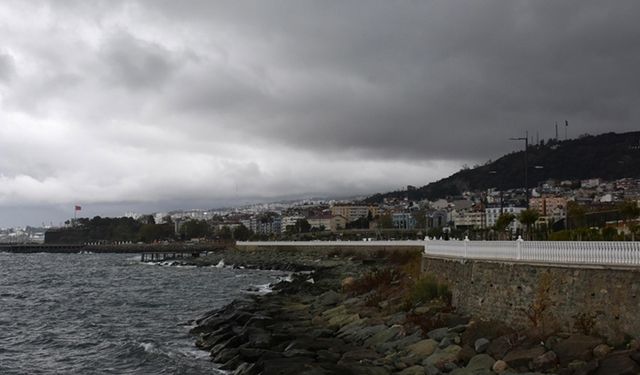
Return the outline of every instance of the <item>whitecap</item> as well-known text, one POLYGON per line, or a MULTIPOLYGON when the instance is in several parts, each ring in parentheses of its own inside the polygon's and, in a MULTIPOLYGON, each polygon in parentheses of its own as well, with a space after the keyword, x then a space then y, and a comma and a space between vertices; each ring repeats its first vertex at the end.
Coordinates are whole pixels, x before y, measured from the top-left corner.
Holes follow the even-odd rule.
POLYGON ((148 342, 150 343, 146 343, 144 342, 139 344, 144 350, 145 352, 150 353, 158 353, 159 351, 154 343, 148 342))
POLYGON ((250 287, 258 289, 256 290, 249 290, 248 293, 261 295, 269 293, 273 291, 272 286, 271 284, 260 284, 256 285, 253 285, 250 287))

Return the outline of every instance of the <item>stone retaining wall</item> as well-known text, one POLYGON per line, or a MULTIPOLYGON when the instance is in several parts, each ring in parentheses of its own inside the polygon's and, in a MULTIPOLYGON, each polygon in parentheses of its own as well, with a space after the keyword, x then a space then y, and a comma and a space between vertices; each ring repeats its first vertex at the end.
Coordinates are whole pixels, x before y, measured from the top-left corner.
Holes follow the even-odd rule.
POLYGON ((432 274, 448 284, 453 296, 453 304, 460 311, 484 320, 500 320, 516 328, 524 329, 538 327, 547 331, 580 332, 592 326, 591 333, 604 336, 612 343, 621 343, 627 334, 636 337, 640 336, 640 300, 638 296, 640 284, 640 269, 626 269, 584 268, 565 266, 533 265, 516 263, 445 259, 432 257, 423 257, 422 272, 432 274))
POLYGON ((379 251, 388 252, 406 252, 404 251, 421 252, 424 250, 423 246, 392 245, 386 246, 375 246, 367 245, 365 241, 362 245, 345 245, 345 246, 321 244, 317 246, 304 246, 286 245, 282 246, 270 245, 257 245, 237 244, 236 247, 238 250, 249 251, 258 251, 263 250, 287 252, 305 252, 321 254, 340 253, 346 254, 353 253, 354 255, 360 253, 373 254, 379 251))

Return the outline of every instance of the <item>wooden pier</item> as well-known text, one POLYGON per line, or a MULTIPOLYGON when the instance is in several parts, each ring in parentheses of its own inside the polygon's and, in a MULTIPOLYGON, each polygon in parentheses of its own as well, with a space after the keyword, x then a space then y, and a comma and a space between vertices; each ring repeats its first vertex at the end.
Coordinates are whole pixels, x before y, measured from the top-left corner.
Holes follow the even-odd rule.
POLYGON ((141 253, 141 262, 160 262, 172 260, 191 258, 199 258, 201 251, 175 251, 173 252, 145 252, 141 253))

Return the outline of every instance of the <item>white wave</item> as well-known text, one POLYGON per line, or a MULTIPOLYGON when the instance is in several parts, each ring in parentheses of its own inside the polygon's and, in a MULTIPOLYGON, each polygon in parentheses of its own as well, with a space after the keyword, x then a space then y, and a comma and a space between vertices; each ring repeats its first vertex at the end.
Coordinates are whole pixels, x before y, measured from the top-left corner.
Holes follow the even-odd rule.
POLYGON ((293 274, 290 274, 283 277, 279 277, 278 276, 277 281, 282 282, 292 282, 293 280, 293 274))
POLYGON ((272 286, 272 284, 259 284, 257 285, 252 285, 251 288, 253 290, 249 290, 248 293, 261 295, 269 293, 273 291, 272 286))
POLYGON ((225 266, 225 264, 224 259, 221 259, 217 265, 214 267, 219 268, 224 268, 225 266))
POLYGON ((159 351, 157 347, 154 343, 146 343, 144 342, 139 344, 144 350, 145 352, 150 353, 158 353, 159 351))

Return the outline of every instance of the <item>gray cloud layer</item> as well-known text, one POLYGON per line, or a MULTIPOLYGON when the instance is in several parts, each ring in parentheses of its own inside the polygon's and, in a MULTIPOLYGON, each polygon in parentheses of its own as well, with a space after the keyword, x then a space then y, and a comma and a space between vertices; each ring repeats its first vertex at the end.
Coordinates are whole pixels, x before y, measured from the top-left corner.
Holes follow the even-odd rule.
POLYGON ((634 1, 599 2, 593 1, 536 2, 528 1, 321 2, 303 1, 128 1, 2 2, 0 10, 0 205, 9 207, 71 204, 78 201, 96 205, 145 202, 221 201, 246 197, 312 193, 329 194, 365 193, 425 183, 454 171, 464 162, 480 162, 516 148, 507 138, 529 132, 547 138, 554 134, 554 121, 570 120, 570 134, 638 130, 640 93, 638 77, 640 28, 636 20, 640 5, 634 1))

